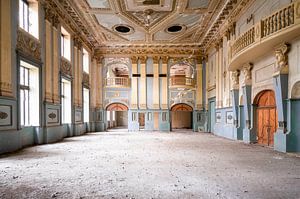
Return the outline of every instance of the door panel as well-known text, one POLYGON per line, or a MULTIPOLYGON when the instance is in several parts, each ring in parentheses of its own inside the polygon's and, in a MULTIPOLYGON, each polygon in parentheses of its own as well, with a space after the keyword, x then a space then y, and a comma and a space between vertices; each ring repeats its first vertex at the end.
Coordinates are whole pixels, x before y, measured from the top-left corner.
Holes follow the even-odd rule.
POLYGON ((266 92, 260 95, 257 104, 258 104, 257 113, 257 140, 258 144, 273 146, 274 144, 274 133, 276 132, 277 128, 277 119, 278 121, 277 114, 276 105, 274 93, 273 91, 266 91, 266 92))

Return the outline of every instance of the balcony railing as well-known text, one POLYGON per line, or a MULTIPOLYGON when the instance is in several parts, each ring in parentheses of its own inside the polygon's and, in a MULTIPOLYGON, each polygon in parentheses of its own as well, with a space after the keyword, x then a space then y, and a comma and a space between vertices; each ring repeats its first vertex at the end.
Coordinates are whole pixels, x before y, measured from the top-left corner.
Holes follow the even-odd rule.
POLYGON ((115 77, 111 78, 106 78, 105 81, 105 86, 108 87, 116 87, 125 88, 130 87, 130 78, 124 77, 115 77))
POLYGON ((242 66, 244 63, 251 62, 251 59, 254 59, 262 55, 262 53, 273 50, 275 46, 283 42, 287 42, 293 39, 299 35, 300 27, 300 0, 298 0, 279 10, 264 18, 254 25, 251 28, 236 39, 231 46, 230 66, 228 70, 235 70, 242 66))
POLYGON ((195 87, 195 80, 193 78, 183 77, 170 77, 169 82, 170 80, 169 85, 171 87, 185 87, 189 88, 191 87, 195 87))

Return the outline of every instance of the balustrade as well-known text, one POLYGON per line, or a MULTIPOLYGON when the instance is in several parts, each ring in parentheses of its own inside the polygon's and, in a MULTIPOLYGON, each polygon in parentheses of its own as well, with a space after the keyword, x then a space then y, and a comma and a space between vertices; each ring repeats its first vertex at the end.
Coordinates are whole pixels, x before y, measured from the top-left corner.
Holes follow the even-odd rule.
POLYGON ((183 77, 170 77, 170 87, 186 87, 184 86, 191 87, 195 87, 195 80, 193 78, 183 77))
POLYGON ((108 87, 130 87, 130 78, 124 77, 115 77, 111 78, 106 78, 105 81, 105 86, 108 87))

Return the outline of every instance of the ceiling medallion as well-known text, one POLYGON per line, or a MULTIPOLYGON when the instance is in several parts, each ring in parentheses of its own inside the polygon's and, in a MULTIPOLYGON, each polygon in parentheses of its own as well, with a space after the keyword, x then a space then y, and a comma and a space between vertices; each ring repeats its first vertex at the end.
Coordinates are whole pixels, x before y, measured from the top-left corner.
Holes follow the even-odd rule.
POLYGON ((118 24, 114 26, 113 27, 112 29, 116 32, 120 33, 121 34, 127 34, 125 35, 131 34, 135 31, 134 30, 131 26, 124 24, 118 24))
POLYGON ((185 25, 181 24, 175 24, 170 26, 165 29, 165 32, 172 34, 176 34, 182 32, 184 32, 187 28, 185 25))

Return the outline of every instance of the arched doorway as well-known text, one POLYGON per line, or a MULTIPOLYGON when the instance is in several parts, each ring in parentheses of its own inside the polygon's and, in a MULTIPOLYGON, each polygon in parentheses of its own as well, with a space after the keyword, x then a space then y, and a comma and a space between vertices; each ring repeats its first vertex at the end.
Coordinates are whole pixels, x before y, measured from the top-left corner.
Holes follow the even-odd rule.
POLYGON ((255 100, 255 103, 257 106, 256 114, 257 118, 257 140, 258 144, 273 146, 274 144, 274 134, 276 131, 278 126, 277 123, 278 123, 276 106, 275 95, 273 91, 272 90, 268 90, 262 92, 258 94, 255 100))
POLYGON ((172 114, 171 112, 172 118, 172 129, 192 129, 192 122, 193 108, 190 106, 186 104, 180 103, 182 104, 177 104, 171 107, 173 108, 171 108, 172 114))
POLYGON ((112 103, 106 107, 107 123, 107 127, 110 129, 114 128, 123 129, 127 129, 128 127, 128 108, 126 105, 119 103, 112 103))

